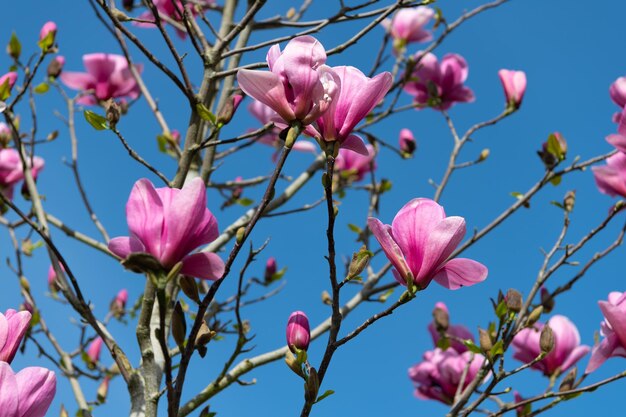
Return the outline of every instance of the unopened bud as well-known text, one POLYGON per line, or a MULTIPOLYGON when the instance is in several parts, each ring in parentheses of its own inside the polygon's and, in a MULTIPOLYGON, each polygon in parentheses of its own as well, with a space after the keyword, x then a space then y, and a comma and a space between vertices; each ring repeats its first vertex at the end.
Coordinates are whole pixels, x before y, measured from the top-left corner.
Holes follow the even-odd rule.
POLYGON ((448 311, 440 306, 441 303, 438 303, 432 313, 434 323, 436 330, 440 332, 444 332, 448 329, 449 325, 449 316, 448 311))
POLYGON ((488 352, 492 349, 493 345, 493 344, 490 334, 489 336, 489 332, 483 329, 479 328, 479 342, 480 346, 483 351, 488 352))
POLYGON ((184 346, 186 335, 186 321, 184 313, 181 306, 180 302, 177 302, 174 308, 172 315, 172 334, 175 341, 178 346, 182 348, 184 346))
POLYGON ((573 209, 575 204, 576 192, 575 190, 571 190, 566 193, 563 201, 563 205, 564 209, 568 212, 572 212, 573 209))
POLYGON ((59 417, 69 417, 69 415, 67 411, 63 405, 61 405, 61 409, 60 412, 59 417))
POLYGON ((239 245, 240 244, 242 243, 245 236, 245 227, 241 226, 243 227, 238 228, 236 232, 236 241, 239 245))
POLYGON ((124 316, 126 304, 128 299, 128 291, 125 289, 121 289, 115 297, 110 304, 110 312, 115 318, 119 319, 124 316))
POLYGON ((275 257, 271 257, 267 259, 264 276, 264 281, 267 283, 272 282, 273 278, 277 271, 277 265, 275 257))
POLYGON ((577 375, 577 369, 575 366, 574 368, 570 370, 566 376, 563 379, 559 387, 559 392, 562 392, 571 390, 575 387, 575 383, 577 375))
POLYGON ((505 298, 506 300, 506 305, 509 310, 516 313, 520 312, 522 308, 523 302, 521 293, 514 289, 509 289, 505 298))
POLYGON ((113 99, 109 99, 105 104, 106 114, 106 118, 112 128, 114 128, 119 121, 121 115, 121 111, 120 107, 113 99))
POLYGON ((310 328, 308 319, 304 312, 300 311, 296 311, 291 314, 288 320, 286 331, 287 344, 290 350, 295 353, 297 349, 307 351, 310 341, 310 328))
POLYGON ((109 376, 106 376, 98 388, 97 393, 97 398, 100 403, 105 403, 106 399, 108 393, 110 378, 109 376))
POLYGON ((359 275, 367 266, 372 255, 372 253, 367 250, 365 246, 362 246, 359 251, 360 252, 353 253, 351 261, 349 266, 348 279, 351 279, 359 275))
POLYGON ((322 302, 327 305, 331 305, 332 303, 332 299, 328 291, 324 290, 321 295, 322 302))
POLYGON ((413 155, 417 147, 416 141, 413 134, 411 130, 405 128, 400 131, 399 140, 399 147, 404 157, 409 157, 413 155))
POLYGON ((54 43, 57 31, 57 25, 51 21, 47 21, 43 26, 40 31, 39 40, 39 44, 41 48, 46 52, 54 43))
POLYGON ((526 326, 527 325, 529 327, 533 326, 539 319, 541 316, 543 312, 544 308, 541 305, 537 307, 533 309, 533 310, 528 317, 526 326))
POLYGON ((542 149, 537 152, 547 169, 550 169, 565 159, 567 151, 567 143, 561 134, 556 132, 549 136, 547 141, 542 144, 542 149))
POLYGON ((484 148, 479 155, 477 162, 482 162, 486 160, 489 156, 490 155, 490 151, 488 148, 484 148))
POLYGON ((217 125, 221 124, 223 125, 229 123, 234 115, 234 114, 242 100, 243 100, 243 96, 240 94, 233 94, 229 99, 222 108, 219 113, 217 117, 217 125))
POLYGON ((20 42, 15 33, 16 32, 13 32, 10 39, 9 43, 7 46, 6 51, 9 56, 14 59, 19 59, 19 58, 21 54, 21 46, 20 42))
POLYGON ((180 278, 179 283, 180 287, 185 295, 197 303, 199 302, 199 293, 197 284, 195 279, 189 276, 183 275, 180 278))
POLYGON ((554 299, 549 292, 545 287, 541 287, 541 301, 543 308, 544 312, 548 314, 552 311, 555 305, 555 301, 554 299))
POLYGON ((540 339, 540 348, 543 353, 550 353, 554 347, 555 341, 554 335, 552 329, 547 323, 543 328, 541 332, 540 339))

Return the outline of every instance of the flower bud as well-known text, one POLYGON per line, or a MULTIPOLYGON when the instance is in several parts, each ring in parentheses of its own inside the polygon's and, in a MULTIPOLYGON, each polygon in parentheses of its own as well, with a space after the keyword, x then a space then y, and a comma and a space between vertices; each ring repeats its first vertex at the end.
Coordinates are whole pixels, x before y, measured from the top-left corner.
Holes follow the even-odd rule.
POLYGON ((128 291, 125 289, 121 289, 115 297, 110 304, 110 311, 115 318, 120 318, 124 316, 126 304, 128 299, 128 291))
POLYGON ((274 275, 277 271, 277 265, 276 261, 274 257, 270 257, 266 262, 264 278, 265 282, 267 283, 271 282, 274 275))
POLYGON ((50 62, 47 68, 47 73, 48 77, 55 79, 59 77, 62 72, 65 62, 65 58, 60 55, 56 55, 50 62))
POLYGON ((543 305, 542 307, 541 305, 537 307, 533 309, 533 310, 528 317, 527 321, 526 326, 529 327, 533 326, 539 319, 544 310, 543 305))
POLYGON ((55 38, 57 30, 57 26, 54 22, 50 21, 47 21, 42 27, 40 31, 39 40, 39 41, 43 41, 44 39, 49 38, 49 41, 50 45, 54 43, 55 38))
POLYGON ((526 74, 522 71, 517 71, 502 69, 498 73, 504 90, 506 101, 506 107, 513 109, 517 109, 520 107, 526 88, 527 81, 526 78, 526 74))
POLYGON ((234 115, 234 114, 242 100, 243 100, 243 96, 240 94, 233 94, 229 99, 222 108, 219 113, 217 117, 217 124, 221 124, 223 125, 229 123, 234 115))
MULTIPOLYGON (((48 270, 48 275, 47 279, 49 291, 52 293, 56 293, 60 290, 60 286, 55 269, 51 264, 48 270)), ((65 271, 63 265, 59 264, 60 269, 64 272, 65 271)))
POLYGON ((446 306, 442 303, 437 303, 432 313, 433 316, 435 328, 438 332, 444 332, 448 329, 449 325, 449 314, 446 306))
POLYGON ((509 289, 505 298, 507 308, 511 311, 517 313, 521 311, 523 303, 522 296, 517 290, 513 289, 509 289))
POLYGON ((567 142, 560 133, 554 132, 549 136, 547 141, 542 144, 542 149, 537 152, 547 169, 551 169, 565 159, 567 151, 567 142))
POLYGON ((490 149, 488 148, 486 148, 482 150, 478 157, 477 162, 482 162, 486 160, 489 157, 490 153, 490 149))
POLYGON ((121 116, 121 107, 112 99, 110 99, 105 102, 106 118, 112 128, 115 128, 116 124, 118 123, 121 116))
POLYGON ((541 332, 540 339, 540 346, 541 352, 546 353, 550 353, 554 347, 555 341, 554 335, 551 327, 547 323, 543 328, 541 332))
POLYGON ((98 402, 103 403, 107 400, 106 399, 108 392, 110 380, 110 376, 105 376, 103 380, 99 386, 97 392, 97 396, 98 402))
POLYGON ((417 147, 415 138, 411 130, 405 128, 400 131, 399 140, 399 147, 404 156, 408 157, 413 155, 417 147))
POLYGON ((20 58, 22 48, 20 42, 15 33, 14 31, 11 36, 10 40, 6 48, 6 51, 8 55, 12 58, 16 60, 20 58))
POLYGON ((541 302, 545 313, 550 313, 554 307, 555 305, 555 301, 552 297, 548 290, 544 287, 542 287, 541 290, 541 302))
POLYGON ((563 201, 563 205, 564 209, 568 212, 572 212, 573 209, 575 204, 576 192, 575 190, 571 190, 566 193, 563 201))
POLYGON ((98 337, 92 341, 88 347, 86 353, 88 359, 92 367, 99 362, 103 341, 101 337, 98 337))
POLYGON ((570 390, 574 388, 575 388, 575 384, 577 375, 577 369, 578 368, 574 367, 568 373, 562 381, 559 387, 559 392, 569 391, 570 390))
POLYGON ((5 100, 11 95, 11 91, 17 80, 18 76, 17 72, 9 72, 0 77, 0 100, 5 100))
POLYGON ((352 279, 356 277, 363 272, 363 271, 367 266, 372 255, 372 253, 367 250, 365 246, 362 246, 359 251, 353 254, 349 267, 348 275, 348 279, 352 279))
POLYGON ((493 343, 490 335, 489 332, 483 329, 479 328, 479 340, 480 348, 484 351, 489 353, 493 346, 493 343))
POLYGON ((287 343, 290 350, 295 353, 298 350, 307 350, 310 342, 310 328, 308 319, 304 312, 300 311, 296 311, 291 314, 288 321, 286 332, 287 343))

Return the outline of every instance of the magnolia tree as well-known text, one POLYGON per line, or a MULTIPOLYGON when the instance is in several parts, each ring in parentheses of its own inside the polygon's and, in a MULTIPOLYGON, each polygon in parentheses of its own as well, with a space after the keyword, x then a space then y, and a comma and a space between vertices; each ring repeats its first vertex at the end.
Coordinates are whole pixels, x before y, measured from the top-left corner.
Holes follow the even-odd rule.
MULTIPOLYGON (((446 193, 455 181, 472 190, 471 171, 490 168, 489 148, 475 147, 483 132, 524 110, 527 78, 523 68, 499 70, 490 80, 502 86, 501 113, 458 130, 452 115, 470 108, 477 94, 467 82, 470 64, 460 53, 443 53, 446 39, 464 35, 464 26, 509 5, 499 0, 457 13, 444 1, 311 1, 278 6, 262 0, 127 0, 121 1, 89 0, 80 24, 101 25, 106 40, 91 39, 82 51, 64 48, 64 25, 50 21, 26 33, 11 33, 11 20, 3 24, 9 71, 1 77, 0 198, 4 287, 0 320, 0 415, 10 417, 35 417, 60 413, 49 408, 56 396, 61 416, 129 415, 140 417, 230 414, 239 406, 210 407, 231 389, 242 399, 258 385, 292 386, 288 409, 279 390, 246 401, 269 402, 278 414, 308 416, 324 405, 329 416, 349 408, 334 374, 347 372, 340 362, 352 362, 351 349, 368 349, 372 363, 391 355, 410 355, 408 375, 397 373, 397 384, 383 376, 399 396, 415 396, 413 415, 432 401, 449 417, 473 414, 534 416, 626 376, 626 371, 600 379, 595 371, 613 357, 626 356, 626 295, 618 285, 599 302, 580 290, 576 301, 597 324, 598 334, 582 334, 557 303, 591 276, 599 262, 619 248, 624 235, 622 208, 626 186, 626 78, 617 78, 608 91, 616 106, 612 131, 596 131, 598 138, 608 133, 605 154, 579 156, 562 134, 546 132, 544 141, 527 141, 526 154, 539 154, 525 176, 527 191, 513 192, 511 200, 467 200, 444 211, 446 193), (533 202, 543 194, 553 203, 548 212, 558 232, 530 236, 532 248, 544 247, 535 277, 510 269, 508 276, 491 276, 489 269, 503 255, 496 250, 479 251, 484 239, 509 221, 522 231, 538 219, 515 214, 537 210, 533 202), (430 344, 423 352, 386 338, 358 346, 358 340, 393 325, 392 312, 433 310, 419 336, 430 344), (427 160, 439 157, 419 148, 413 132, 428 132, 421 118, 432 114, 450 130, 445 163, 426 173, 427 160), (576 184, 594 181, 599 192, 614 197, 611 204, 595 204, 600 217, 575 216, 576 184), (125 154, 80 167, 78 148, 88 146, 80 134, 105 138, 104 147, 123 147, 125 154), (466 323, 458 312, 482 305, 480 322, 466 323), (46 179, 55 164, 68 167, 69 176, 46 179), (432 280, 447 290, 470 294, 463 304, 448 291, 436 292, 432 280), (399 176, 427 186, 392 188, 399 176), (29 264, 39 262, 50 269, 36 278, 29 264), (94 185, 103 175, 126 185, 94 185), (287 296, 292 310, 276 309, 275 301, 287 296), (529 387, 518 374, 542 375, 529 387), (57 194, 66 209, 50 213, 57 194), (263 366, 272 370, 267 378, 254 379, 263 366), (470 217, 484 208, 484 225, 470 217), (282 336, 260 324, 278 323, 282 336), (368 54, 351 52, 366 41, 368 54), (122 197, 105 195, 114 186, 126 197, 122 197), (297 277, 286 272, 306 262, 297 277), (79 212, 92 220, 74 225, 79 212), (167 115, 168 107, 187 118, 167 115)), ((366 379, 350 383, 363 393, 382 379, 372 370, 366 379)), ((497 244, 504 252, 507 238, 497 234, 497 244)))

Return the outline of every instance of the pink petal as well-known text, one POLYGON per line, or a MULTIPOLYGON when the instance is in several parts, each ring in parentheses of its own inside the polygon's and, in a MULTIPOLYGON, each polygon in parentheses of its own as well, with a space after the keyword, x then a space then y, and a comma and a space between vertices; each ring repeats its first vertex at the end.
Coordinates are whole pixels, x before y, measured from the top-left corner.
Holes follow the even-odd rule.
POLYGON ((137 181, 134 186, 130 194, 126 207, 126 213, 129 229, 132 235, 137 237, 143 244, 147 252, 159 259, 162 251, 161 242, 163 232, 164 214, 163 204, 153 185, 149 180, 144 178, 137 181))
POLYGON ((216 280, 222 277, 225 266, 223 260, 216 254, 208 252, 200 252, 188 256, 183 259, 183 265, 181 273, 198 278, 210 280, 216 280))
POLYGON ((272 72, 249 70, 242 69, 238 71, 237 78, 240 88, 248 95, 268 106, 275 111, 287 122, 294 121, 296 117, 288 101, 287 101, 283 84, 278 76, 272 72))
POLYGON ((604 363, 607 359, 611 357, 615 349, 619 346, 619 342, 615 334, 610 334, 597 345, 592 349, 591 357, 584 374, 588 374, 594 371, 604 363))
POLYGON ((470 259, 462 258, 456 258, 447 262, 437 273, 433 279, 438 283, 446 288, 453 290, 458 289, 464 286, 470 286, 483 281, 486 279, 488 273, 488 269, 480 263, 470 259))
POLYGON ((0 362, 0 409, 3 417, 22 417, 18 412, 19 402, 18 387, 15 375, 9 364, 4 362, 0 362))
POLYGON ((84 91, 90 89, 95 85, 96 81, 92 75, 86 73, 78 72, 73 72, 63 71, 60 76, 62 82, 68 87, 75 90, 84 91))
POLYGON ((581 359, 589 353, 591 349, 590 346, 582 345, 575 348, 561 365, 561 371, 566 371, 574 365, 581 359))
POLYGON ((3 314, 0 313, 0 352, 2 352, 4 348, 8 338, 8 331, 9 327, 8 322, 6 318, 3 314))
POLYGON ((30 367, 24 369, 15 375, 18 387, 19 403, 19 415, 23 417, 44 417, 53 399, 56 392, 56 377, 54 373, 47 369, 39 367, 30 367))
POLYGON ((607 135, 606 139, 608 143, 609 143, 622 152, 626 152, 626 136, 625 136, 618 134, 612 134, 608 136, 607 135))
POLYGON ((305 152, 316 153, 319 148, 316 144, 313 143, 306 140, 299 140, 293 145, 292 149, 298 151, 305 152))
POLYGON ((24 336, 30 325, 30 321, 32 316, 30 312, 26 311, 22 311, 18 312, 14 310, 7 310, 4 315, 7 320, 8 327, 7 334, 7 339, 4 345, 0 351, 0 361, 11 363, 21 343, 24 336))
POLYGON ((623 347, 626 347, 626 314, 620 308, 609 303, 605 301, 599 301, 598 303, 601 311, 615 333, 620 342, 623 347))
POLYGON ((96 82, 107 82, 117 66, 120 64, 119 60, 125 60, 125 58, 119 55, 100 53, 94 53, 92 54, 87 54, 83 56, 83 62, 84 66, 87 70, 87 72, 93 76, 96 82))
POLYGON ((341 142, 341 148, 350 150, 364 156, 368 156, 369 152, 367 147, 364 142, 359 136, 351 134, 346 139, 341 142))
POLYGON ((403 280, 398 279, 398 282, 406 284, 406 278, 410 272, 409 266, 408 266, 402 251, 394 239, 391 235, 389 226, 385 226, 377 218, 370 217, 367 222, 369 228, 379 243, 385 254, 401 276, 403 280))
POLYGON ((119 257, 123 259, 127 258, 131 253, 139 253, 146 252, 144 245, 137 238, 130 236, 132 237, 117 237, 110 240, 108 244, 108 249, 112 252, 119 257))

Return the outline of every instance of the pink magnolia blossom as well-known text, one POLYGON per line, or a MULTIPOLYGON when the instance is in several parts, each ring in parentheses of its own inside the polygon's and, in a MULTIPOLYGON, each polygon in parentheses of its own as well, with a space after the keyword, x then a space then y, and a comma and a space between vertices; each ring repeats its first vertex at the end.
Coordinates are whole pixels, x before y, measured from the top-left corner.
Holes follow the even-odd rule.
POLYGON ((39 39, 40 41, 44 39, 45 39, 51 32, 53 41, 57 31, 57 25, 52 21, 47 21, 42 27, 40 31, 39 39))
POLYGON ((300 311, 296 311, 291 314, 288 320, 286 331, 287 344, 290 350, 295 353, 295 348, 301 350, 307 350, 310 342, 310 328, 308 319, 304 312, 300 311))
POLYGON ((9 364, 4 362, 0 362, 0 408, 2 417, 44 417, 53 399, 56 392, 56 378, 55 373, 47 369, 38 367, 28 367, 17 373, 14 373, 9 364))
POLYGON ((408 128, 404 128, 400 131, 399 138, 399 147, 401 151, 408 155, 412 155, 415 151, 417 147, 415 138, 411 130, 407 129, 408 128))
POLYGON ((118 293, 114 299, 113 302, 116 307, 121 310, 125 310, 126 304, 128 300, 128 291, 125 289, 121 289, 118 293))
POLYGON ((421 399, 433 399, 448 404, 452 403, 465 369, 467 368, 467 372, 462 389, 466 388, 476 377, 485 360, 482 355, 472 353, 468 351, 460 353, 453 349, 442 350, 437 348, 431 351, 427 351, 423 356, 423 361, 408 369, 409 377, 415 384, 415 396, 421 399))
POLYGON ((92 341, 88 347, 86 351, 87 356, 92 364, 95 364, 99 362, 103 343, 103 339, 100 337, 98 337, 92 341))
POLYGON ((341 66, 332 68, 337 77, 340 88, 339 93, 331 103, 327 111, 316 122, 316 126, 307 126, 305 133, 315 138, 321 143, 322 141, 329 142, 338 141, 342 147, 364 155, 368 152, 363 141, 359 136, 352 134, 353 130, 360 121, 364 119, 367 115, 385 96, 393 83, 393 78, 389 72, 383 72, 372 78, 367 77, 357 68, 350 66, 341 66))
MULTIPOLYGON (((262 124, 265 125, 278 119, 279 117, 276 112, 269 107, 258 100, 254 100, 248 107, 249 112, 262 124)), ((279 149, 284 145, 279 137, 280 130, 282 129, 275 127, 268 132, 262 135, 258 140, 258 142, 279 149)), ((319 149, 316 145, 306 140, 299 139, 293 146, 291 150, 314 153, 319 149)), ((276 157, 277 153, 273 155, 276 157)))
POLYGON ((343 177, 352 179, 355 181, 362 181, 366 174, 376 169, 376 164, 375 159, 376 153, 373 146, 368 144, 366 147, 368 155, 363 155, 354 151, 343 148, 340 149, 335 161, 335 170, 343 177))
MULTIPOLYGON (((464 325, 450 325, 446 331, 446 334, 452 336, 450 339, 450 349, 454 349, 459 353, 465 353, 468 349, 464 344, 457 339, 469 340, 474 341, 474 338, 471 332, 464 325)), ((432 321, 428 326, 428 330, 432 337, 434 346, 437 346, 437 344, 441 338, 440 334, 437 330, 434 323, 432 321)), ((437 302, 435 308, 441 309, 447 313, 449 311, 446 305, 442 302, 437 302)))
POLYGON ((522 71, 518 71, 502 69, 497 72, 503 87, 507 106, 511 106, 516 109, 520 107, 527 85, 526 74, 522 71))
POLYGON ((423 28, 425 27, 433 17, 435 13, 433 9, 422 6, 411 8, 404 8, 398 11, 392 19, 387 18, 380 23, 387 31, 394 40, 394 46, 400 49, 404 47, 407 43, 416 42, 426 42, 432 40, 432 35, 430 31, 423 28))
POLYGON ((618 77, 610 86, 609 91, 610 96, 614 103, 622 109, 626 106, 626 76, 622 77, 618 77))
POLYGON ((368 226, 378 241, 387 257, 394 267, 394 276, 400 284, 405 285, 410 278, 420 290, 425 289, 432 280, 449 289, 456 289, 482 282, 487 276, 488 271, 485 266, 471 259, 462 258, 448 259, 465 235, 466 230, 464 218, 456 216, 446 217, 443 207, 432 200, 424 198, 418 198, 410 201, 397 213, 391 225, 385 225, 376 218, 368 218, 368 226))
POLYGON ((13 359, 25 334, 29 327, 32 315, 29 311, 17 311, 9 308, 4 314, 0 313, 0 362, 5 362, 10 363, 13 359))
POLYGON ((264 276, 264 280, 267 282, 271 281, 272 277, 276 274, 277 270, 277 263, 275 258, 273 257, 268 258, 268 259, 266 263, 264 276))
POLYGON ((592 167, 592 169, 596 184, 599 190, 603 193, 612 196, 618 196, 626 197, 626 153, 618 152, 617 153, 607 158, 605 165, 592 167))
POLYGON ((18 75, 17 73, 12 71, 5 74, 0 77, 0 86, 4 85, 6 83, 10 91, 17 81, 18 75))
MULTIPOLYGON (((129 67, 128 62, 124 56, 114 54, 98 53, 83 55, 83 63, 87 71, 86 73, 80 72, 72 72, 64 71, 60 77, 63 83, 68 87, 75 90, 84 91, 91 90, 91 94, 80 97, 76 102, 85 105, 95 105, 99 102, 114 98, 128 97, 134 99, 138 97, 140 92, 139 87, 136 82, 129 67)), ((141 72, 144 67, 140 64, 135 64, 136 71, 141 72)))
MULTIPOLYGON (((183 14, 182 14, 184 3, 180 0, 152 0, 153 3, 158 11, 159 15, 163 20, 163 24, 168 19, 178 23, 180 25, 176 27, 176 33, 181 39, 185 39, 187 35, 186 31, 181 29, 185 27, 183 20, 183 14)), ((150 9, 139 15, 137 18, 148 22, 132 22, 135 26, 147 28, 156 28, 154 16, 150 9)), ((189 5, 188 10, 194 18, 199 14, 196 7, 193 5, 197 4, 200 5, 203 10, 208 8, 215 2, 212 0, 196 0, 192 3, 188 2, 189 5)))
MULTIPOLYGON (((55 292, 59 290, 59 284, 57 280, 57 275, 55 270, 53 266, 51 265, 50 264, 48 271, 47 280, 49 289, 51 292, 55 292)), ((59 263, 59 267, 64 273, 65 271, 63 265, 59 263)))
POLYGON ((153 184, 147 179, 141 179, 136 182, 131 192, 126 208, 127 220, 131 236, 114 238, 109 243, 109 249, 121 258, 125 258, 132 253, 142 252, 152 254, 168 272, 179 262, 183 263, 181 273, 204 279, 214 280, 220 278, 224 271, 224 262, 214 253, 204 252, 190 253, 195 249, 216 239, 219 235, 217 221, 206 205, 206 192, 204 184, 200 178, 195 178, 181 189, 174 189, 166 187, 155 189, 153 184))
POLYGON ((605 319, 601 324, 601 333, 604 337, 600 343, 593 348, 590 360, 585 372, 586 374, 594 371, 610 357, 626 357, 626 292, 622 293, 618 292, 611 292, 608 296, 608 301, 599 301, 598 303, 601 311, 605 319))
MULTIPOLYGON (((585 345, 580 345, 580 336, 577 328, 568 318, 561 315, 555 315, 549 319, 548 323, 553 331, 555 344, 552 350, 545 358, 531 366, 534 369, 540 370, 547 376, 551 376, 556 372, 563 373, 573 366, 584 356, 590 351, 590 347, 585 345)), ((512 345, 515 350, 513 357, 525 363, 531 362, 541 354, 540 341, 541 331, 544 327, 544 323, 536 323, 533 328, 526 328, 520 331, 513 339, 512 345)))
POLYGON ((444 56, 440 64, 435 54, 419 52, 414 57, 423 56, 413 70, 410 80, 404 85, 404 91, 414 96, 414 101, 421 106, 430 106, 439 110, 448 110, 455 102, 471 102, 475 99, 472 90, 463 84, 468 76, 468 66, 464 58, 457 54, 448 54, 444 56))
MULTIPOLYGON (((14 187, 15 185, 24 179, 23 165, 18 151, 12 148, 6 148, 4 149, 0 149, 0 192, 2 192, 4 196, 10 199, 13 197, 14 187)), ((36 178, 41 170, 44 168, 44 160, 41 158, 36 156, 32 159, 33 163, 31 170, 32 177, 36 178)), ((30 163, 30 159, 29 157, 27 162, 30 163)))
POLYGON ((242 69, 237 72, 238 84, 245 93, 270 107, 287 123, 297 120, 306 125, 311 123, 320 117, 329 107, 338 91, 339 87, 335 74, 328 66, 324 65, 326 60, 326 53, 324 48, 318 40, 310 36, 298 36, 290 41, 282 52, 278 44, 271 47, 267 54, 267 60, 270 71, 263 71, 242 69))

